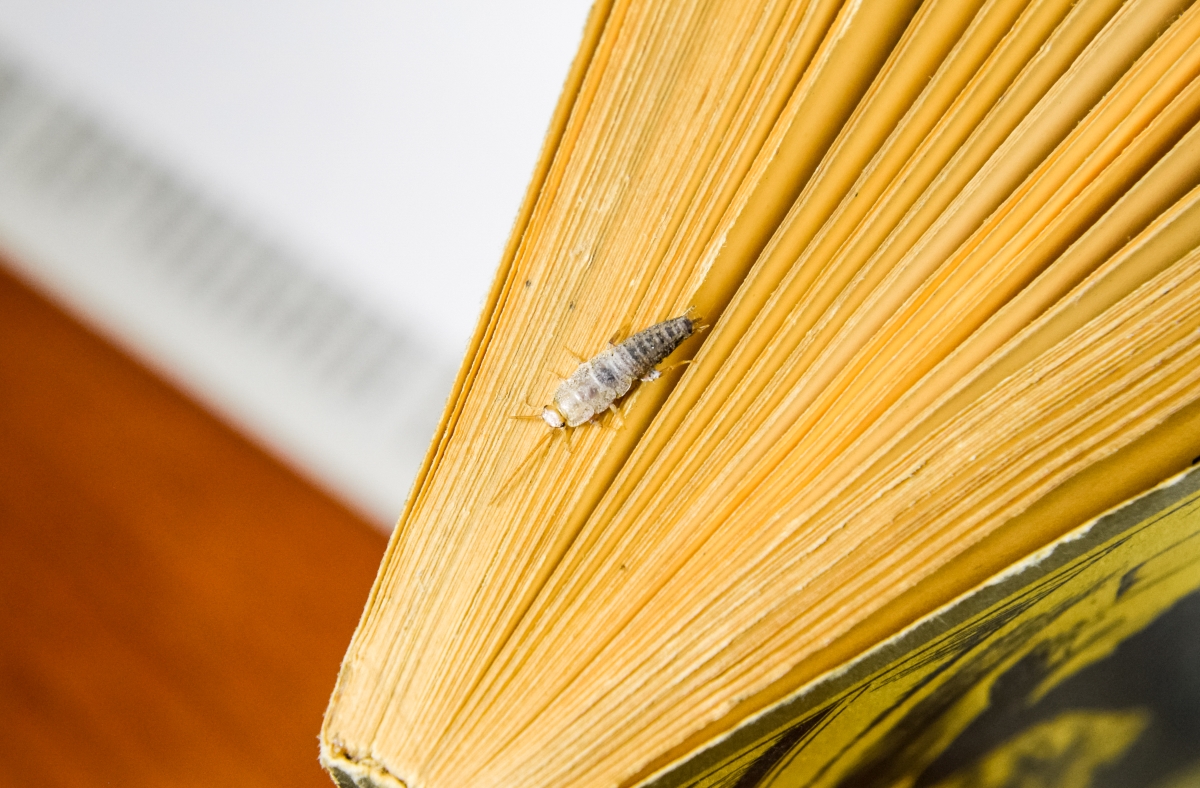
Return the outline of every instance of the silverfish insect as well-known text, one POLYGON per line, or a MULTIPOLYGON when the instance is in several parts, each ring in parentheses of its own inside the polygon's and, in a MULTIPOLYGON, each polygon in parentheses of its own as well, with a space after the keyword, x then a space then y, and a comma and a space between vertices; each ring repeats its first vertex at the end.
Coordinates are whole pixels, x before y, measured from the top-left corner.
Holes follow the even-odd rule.
POLYGON ((627 394, 635 379, 650 381, 658 378, 660 373, 655 367, 695 331, 695 324, 686 314, 656 324, 634 334, 619 344, 612 345, 592 358, 580 364, 574 372, 559 385, 553 397, 553 402, 542 410, 541 419, 553 429, 579 426, 590 421, 607 409, 615 410, 614 403, 627 394))

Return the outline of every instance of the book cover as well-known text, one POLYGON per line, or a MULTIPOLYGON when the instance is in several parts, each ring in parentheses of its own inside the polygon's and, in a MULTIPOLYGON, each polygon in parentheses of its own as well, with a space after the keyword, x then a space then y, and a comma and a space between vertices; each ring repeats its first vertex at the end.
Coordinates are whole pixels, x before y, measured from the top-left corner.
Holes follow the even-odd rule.
POLYGON ((882 787, 1121 786, 1194 785, 1200 776, 1200 470, 1192 470, 1080 527, 851 662, 816 681, 707 748, 655 776, 646 785, 744 788, 774 786, 882 787))

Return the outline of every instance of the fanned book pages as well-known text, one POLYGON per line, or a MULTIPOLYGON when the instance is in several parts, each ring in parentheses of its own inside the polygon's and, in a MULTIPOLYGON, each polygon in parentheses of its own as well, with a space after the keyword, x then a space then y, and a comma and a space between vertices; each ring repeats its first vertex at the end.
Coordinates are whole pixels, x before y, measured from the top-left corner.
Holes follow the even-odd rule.
POLYGON ((342 787, 994 785, 980 775, 1018 774, 1043 754, 1047 769, 1114 769, 1151 734, 1150 712, 1036 720, 982 745, 978 729, 1013 665, 1041 660, 1020 697, 1032 704, 1119 653, 1200 589, 1196 474, 1178 478, 1200 454, 1200 9, 1182 0, 668 0, 599 1, 594 8, 540 162, 455 389, 347 653, 321 733, 321 760, 342 787), (689 320, 658 365, 645 357, 613 380, 600 380, 634 333, 681 315, 689 320), (601 413, 575 427, 561 419, 556 390, 564 382, 601 413), (572 376, 583 362, 596 386, 572 376))

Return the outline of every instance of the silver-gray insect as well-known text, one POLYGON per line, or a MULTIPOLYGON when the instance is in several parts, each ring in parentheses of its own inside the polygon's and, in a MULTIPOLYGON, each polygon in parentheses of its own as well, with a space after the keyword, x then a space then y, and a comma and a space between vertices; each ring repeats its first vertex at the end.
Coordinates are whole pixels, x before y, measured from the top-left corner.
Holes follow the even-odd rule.
POLYGON ((635 380, 650 381, 660 376, 656 366, 695 332, 695 323, 686 314, 653 325, 608 348, 580 365, 556 390, 552 404, 542 410, 541 417, 550 428, 576 427, 592 420, 607 409, 613 409, 614 403, 627 393, 635 380))

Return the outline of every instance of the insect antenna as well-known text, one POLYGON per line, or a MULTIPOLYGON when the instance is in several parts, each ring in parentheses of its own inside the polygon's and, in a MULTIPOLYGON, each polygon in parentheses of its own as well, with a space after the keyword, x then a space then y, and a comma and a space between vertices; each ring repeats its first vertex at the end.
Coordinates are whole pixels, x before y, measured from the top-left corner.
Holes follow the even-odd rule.
MULTIPOLYGON (((493 506, 503 501, 513 488, 514 483, 528 472, 536 460, 540 460, 548 453, 551 442, 561 430, 551 430, 542 436, 527 455, 513 472, 504 478, 496 494, 489 500, 488 505, 493 506)), ((541 422, 541 417, 514 416, 510 418, 521 419, 535 418, 541 422)), ((568 452, 570 447, 568 441, 568 452)))

